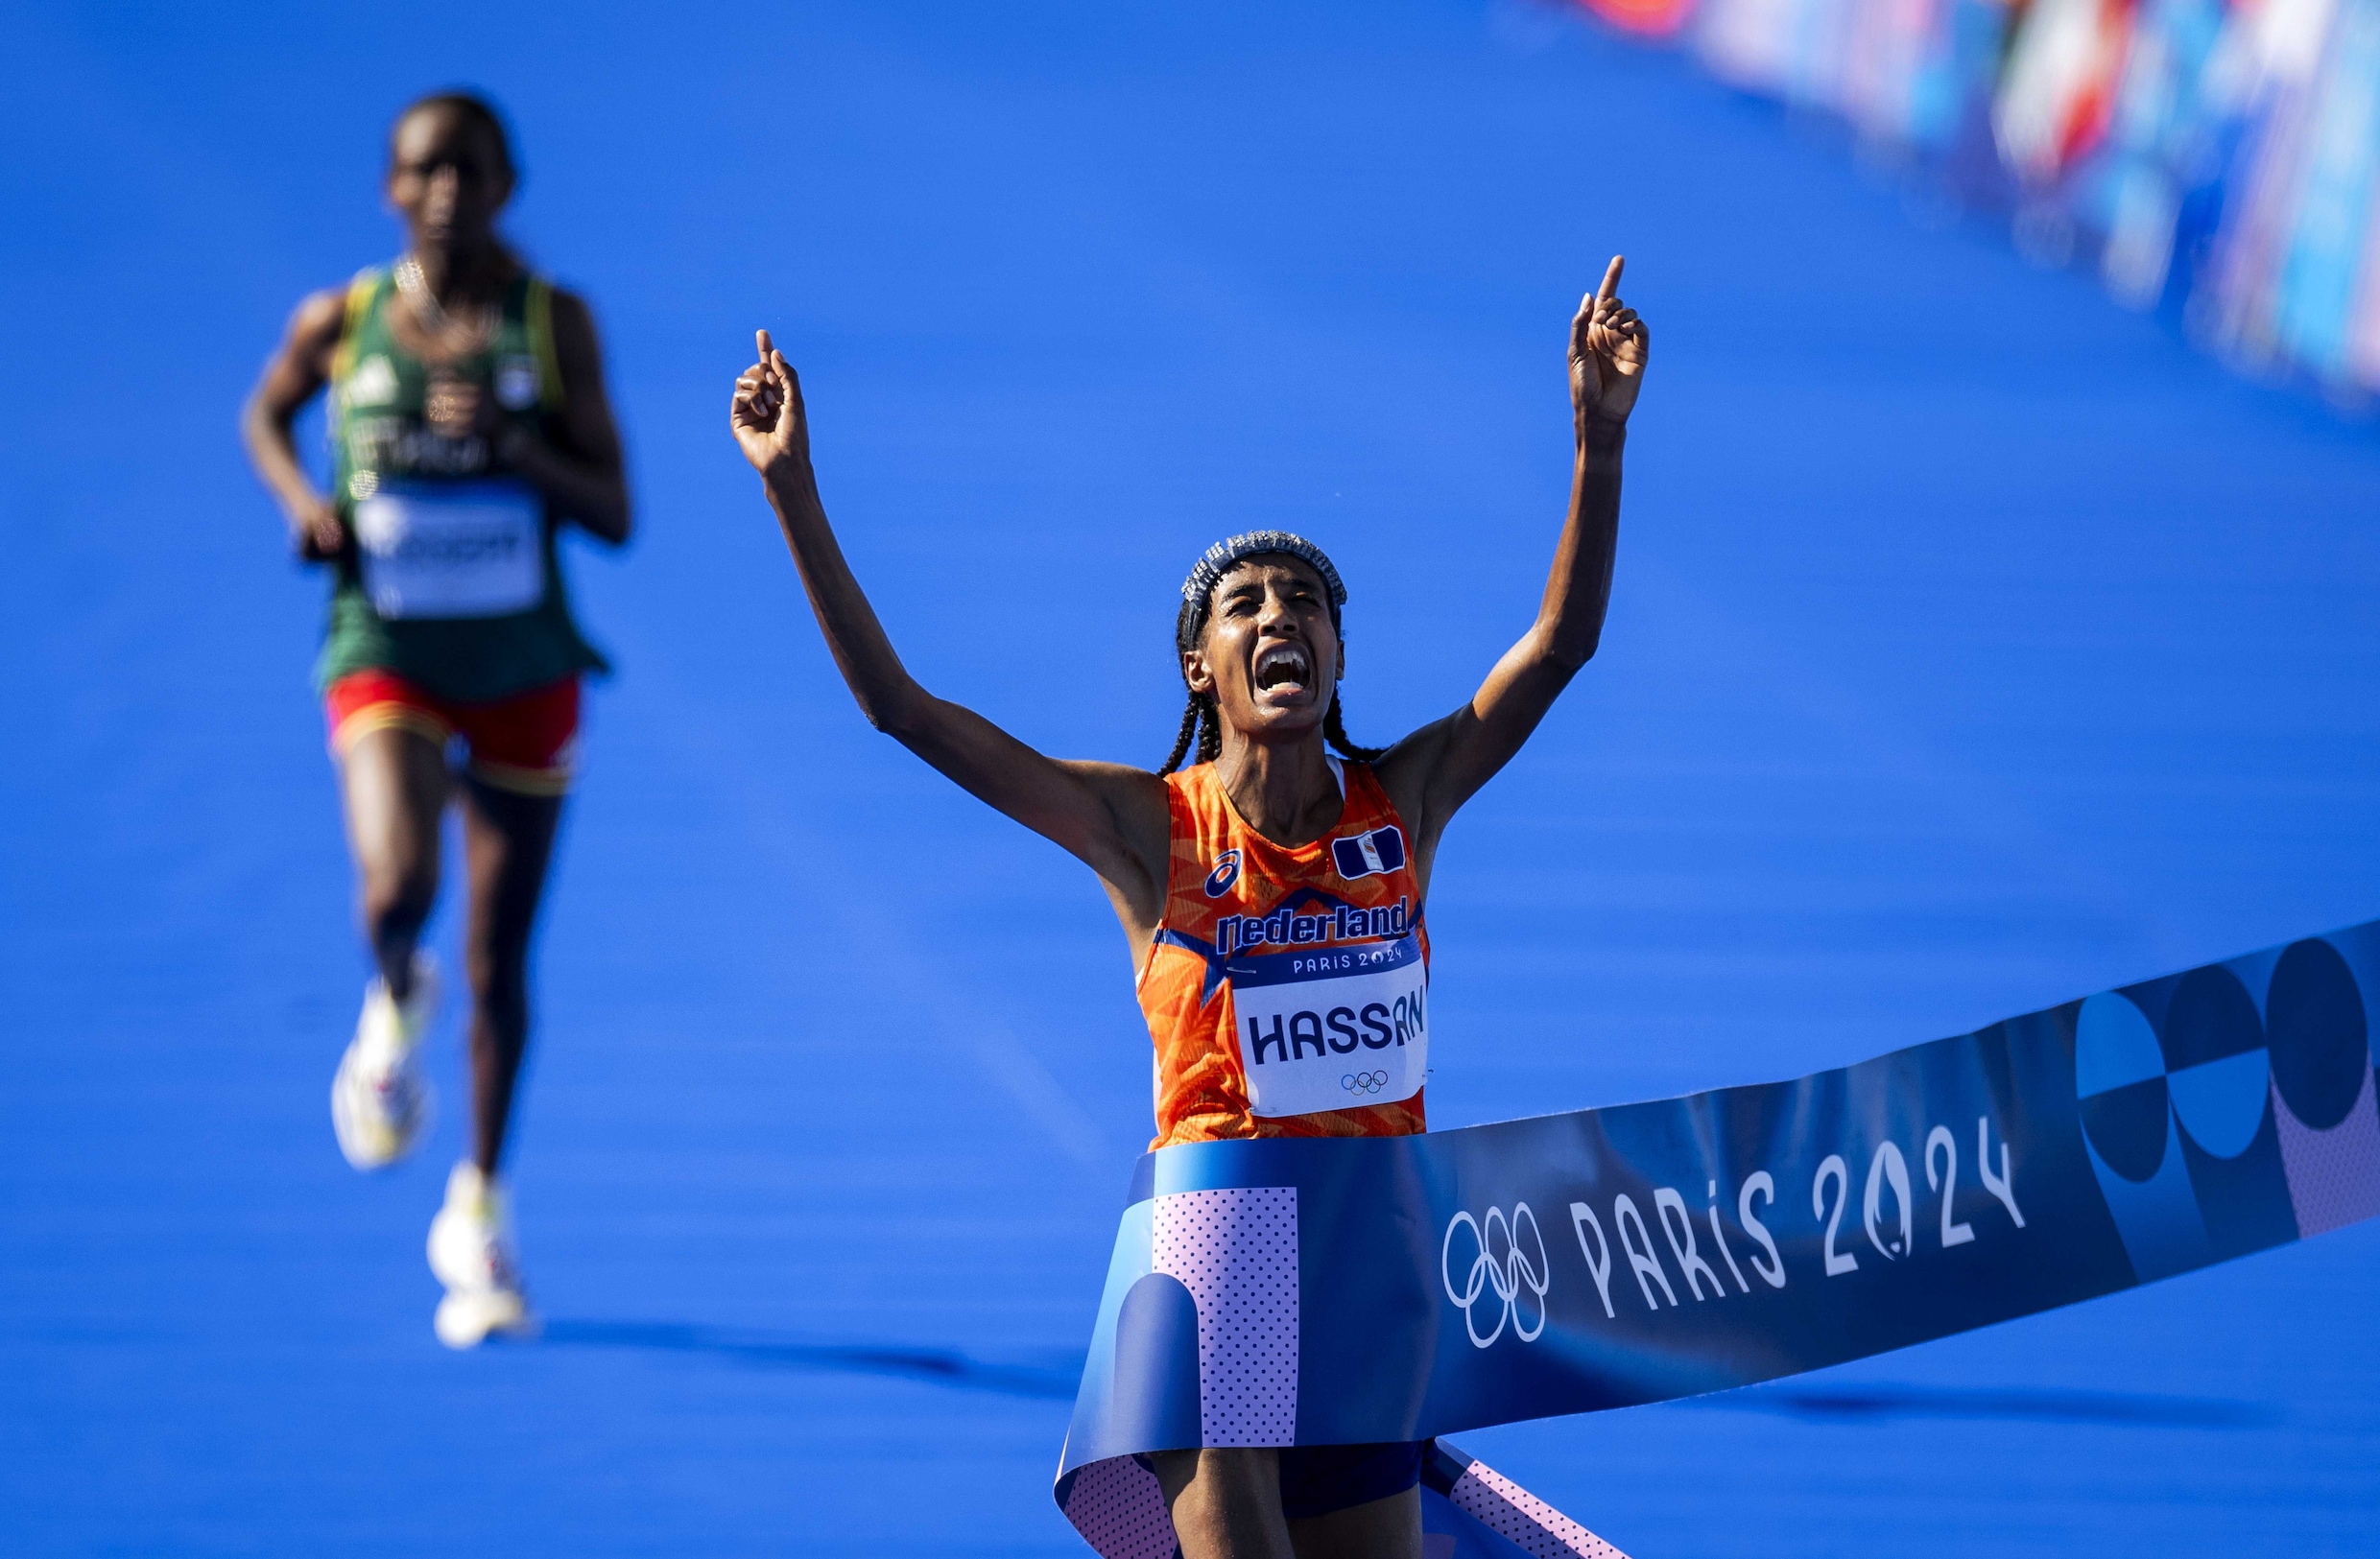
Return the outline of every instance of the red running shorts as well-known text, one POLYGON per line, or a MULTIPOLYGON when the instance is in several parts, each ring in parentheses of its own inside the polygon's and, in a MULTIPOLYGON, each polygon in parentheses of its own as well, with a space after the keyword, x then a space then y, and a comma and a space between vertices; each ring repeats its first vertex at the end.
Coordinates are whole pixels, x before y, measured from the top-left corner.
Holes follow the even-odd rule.
POLYGON ((444 747, 459 738, 468 750, 466 772, 483 784, 517 793, 559 798, 570 786, 580 715, 580 679, 574 675, 502 700, 471 703, 441 698, 390 671, 366 669, 339 678, 326 690, 325 702, 332 752, 344 758, 361 737, 383 728, 408 730, 444 747))

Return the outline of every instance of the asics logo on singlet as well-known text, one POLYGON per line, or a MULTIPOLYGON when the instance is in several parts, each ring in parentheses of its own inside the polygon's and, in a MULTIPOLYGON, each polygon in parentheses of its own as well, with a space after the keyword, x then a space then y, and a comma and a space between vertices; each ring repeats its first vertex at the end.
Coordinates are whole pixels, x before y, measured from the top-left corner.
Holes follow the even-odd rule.
POLYGON ((1400 828, 1392 824, 1360 834, 1332 839, 1332 851, 1334 863, 1341 878, 1351 880, 1395 871, 1403 866, 1406 861, 1405 841, 1400 828))
POLYGON ((1240 849, 1234 848, 1221 852, 1204 882, 1204 894, 1211 899, 1220 897, 1230 890, 1240 876, 1242 853, 1240 849))
POLYGON ((1342 1087, 1350 1094, 1363 1095, 1376 1095, 1389 1084, 1389 1075, 1385 1070, 1343 1075, 1342 1087))
POLYGON ((1448 1297, 1464 1313, 1466 1332, 1475 1348, 1487 1349, 1510 1327, 1523 1342, 1534 1340, 1542 1332, 1546 1319, 1545 1297, 1550 1287, 1550 1262, 1536 1221, 1527 1203, 1516 1203, 1509 1219, 1501 1209, 1490 1207, 1483 1219, 1475 1220, 1468 1212, 1458 1212, 1448 1224, 1441 1248, 1441 1280, 1448 1297), (1451 1257, 1458 1229, 1467 1228, 1475 1254, 1460 1289, 1452 1277, 1451 1257), (1483 1336, 1477 1326, 1476 1309, 1491 1296, 1497 1312, 1494 1326, 1483 1336), (1526 1246, 1519 1237, 1525 1224, 1530 1239, 1526 1246), (1534 1324, 1527 1312, 1535 1308, 1534 1324))

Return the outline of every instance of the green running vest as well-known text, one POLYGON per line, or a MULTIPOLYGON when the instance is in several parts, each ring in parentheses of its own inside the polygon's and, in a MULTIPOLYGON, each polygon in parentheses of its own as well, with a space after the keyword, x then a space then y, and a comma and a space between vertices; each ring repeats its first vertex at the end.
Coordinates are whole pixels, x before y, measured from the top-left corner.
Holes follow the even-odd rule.
MULTIPOLYGON (((350 673, 369 669, 392 671, 437 696, 464 702, 496 701, 607 665, 574 624, 554 541, 557 521, 548 505, 518 478, 497 470, 488 438, 450 438, 430 430, 423 413, 431 366, 396 342, 385 316, 398 296, 391 267, 360 272, 348 289, 345 320, 331 368, 328 413, 337 509, 353 542, 338 562, 317 682, 322 689, 350 673)), ((551 283, 524 272, 507 288, 499 325, 486 350, 444 366, 444 375, 475 382, 507 417, 529 418, 540 436, 556 439, 563 391, 551 333, 551 283)))

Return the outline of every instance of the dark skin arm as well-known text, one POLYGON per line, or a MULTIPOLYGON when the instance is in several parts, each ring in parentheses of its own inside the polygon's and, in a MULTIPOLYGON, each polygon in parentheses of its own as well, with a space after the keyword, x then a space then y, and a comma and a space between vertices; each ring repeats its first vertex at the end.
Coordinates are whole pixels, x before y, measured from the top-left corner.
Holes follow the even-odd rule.
MULTIPOLYGON (((556 442, 547 442, 528 420, 508 418, 474 386, 459 386, 446 399, 454 432, 481 431, 492 439, 500 465, 518 474, 551 502, 559 515, 614 546, 628 540, 632 527, 622 449, 606 390, 600 346, 589 311, 580 297, 558 289, 553 295, 554 339, 564 402, 556 442)), ((348 543, 331 499, 317 489, 299 459, 292 433, 296 416, 326 386, 344 319, 345 294, 327 289, 303 299, 242 412, 242 434, 252 465, 284 512, 298 555, 315 562, 337 556, 348 543)))
POLYGON ((279 344, 242 411, 241 434, 253 469, 282 508, 294 549, 304 560, 321 561, 337 556, 346 545, 346 535, 330 500, 316 488, 298 457, 292 429, 298 412, 325 388, 345 312, 345 294, 333 288, 310 295, 298 305, 279 344))
POLYGON ((970 792, 1076 856, 1100 875, 1140 959, 1162 913, 1169 827, 1164 785, 1155 775, 1128 766, 1050 759, 965 707, 934 697, 904 667, 840 550, 818 493, 798 380, 764 331, 758 334, 759 363, 739 380, 730 417, 739 445, 757 469, 836 663, 867 719, 970 792))
POLYGON ((1450 816, 1513 757, 1598 646, 1609 598, 1615 556, 1627 417, 1632 410, 1649 356, 1649 329, 1616 295, 1624 261, 1615 255, 1597 292, 1584 299, 1573 322, 1568 356, 1574 420, 1575 457, 1570 501, 1536 618, 1464 705, 1395 744, 1375 768, 1384 790, 1416 835, 1416 870, 1425 891, 1436 848, 1450 816))
MULTIPOLYGON (((927 693, 904 667, 840 550, 818 492, 799 382, 763 330, 757 363, 737 379, 730 428, 764 485, 836 663, 867 718, 981 799, 1069 850, 1100 875, 1130 940, 1136 966, 1144 958, 1161 915, 1170 844, 1165 785, 1155 774, 1128 766, 1050 760, 975 713, 927 693)), ((1411 735, 1381 761, 1379 777, 1416 835, 1416 864, 1424 881, 1446 818, 1515 753, 1597 645, 1608 597, 1616 534, 1623 431, 1646 367, 1648 332, 1615 294, 1622 264, 1615 257, 1599 290, 1583 303, 1570 334, 1570 373, 1577 444, 1571 503, 1536 621, 1461 710, 1411 735)), ((1245 608, 1249 635, 1271 634, 1258 620, 1310 618, 1297 632, 1339 656, 1319 594, 1283 599, 1277 579, 1245 608)), ((1311 745, 1313 793, 1294 800, 1283 815, 1319 819, 1314 828, 1292 826, 1282 842, 1305 843, 1338 816, 1337 795, 1321 766, 1320 713, 1291 745, 1311 745)), ((1226 737, 1226 757, 1245 746, 1261 768, 1287 748, 1226 737)), ((1212 682, 1203 648, 1185 656, 1185 671, 1212 682)), ((1235 584, 1217 615, 1243 610, 1235 584)), ((1238 686, 1224 701, 1227 710, 1247 697, 1238 686)))

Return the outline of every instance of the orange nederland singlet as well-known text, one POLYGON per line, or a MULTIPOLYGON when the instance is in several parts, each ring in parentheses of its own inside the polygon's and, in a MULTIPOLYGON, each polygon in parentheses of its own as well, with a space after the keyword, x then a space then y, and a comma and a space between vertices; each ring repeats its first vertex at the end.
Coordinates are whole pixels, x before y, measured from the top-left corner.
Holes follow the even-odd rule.
POLYGON ((1166 776, 1171 830, 1166 909, 1136 989, 1154 1042, 1156 1147, 1190 1142, 1273 1136, 1391 1136, 1423 1132, 1428 952, 1405 829, 1367 764, 1330 761, 1345 796, 1341 820, 1321 839, 1297 849, 1273 844, 1241 820, 1209 763, 1166 776))

